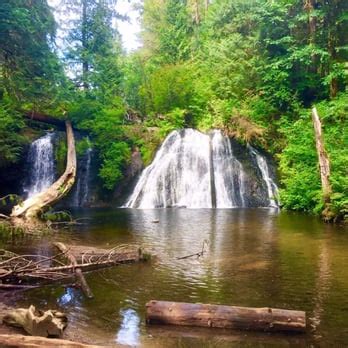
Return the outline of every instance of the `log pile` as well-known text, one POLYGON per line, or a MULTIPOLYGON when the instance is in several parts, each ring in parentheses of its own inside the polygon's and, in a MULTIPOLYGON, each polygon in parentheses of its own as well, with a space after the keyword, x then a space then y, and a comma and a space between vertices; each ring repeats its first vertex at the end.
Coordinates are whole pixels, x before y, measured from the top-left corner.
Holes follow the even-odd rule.
POLYGON ((78 284, 82 289, 88 298, 93 296, 86 282, 82 273, 84 271, 91 271, 114 266, 126 263, 131 263, 146 260, 140 248, 136 246, 126 245, 120 245, 109 250, 80 246, 66 246, 62 243, 54 243, 54 246, 61 251, 50 257, 41 255, 19 255, 9 251, 4 250, 0 250, 0 290, 24 289, 42 285, 56 281, 62 281, 76 276, 78 284), (67 259, 70 263, 65 263, 67 259))

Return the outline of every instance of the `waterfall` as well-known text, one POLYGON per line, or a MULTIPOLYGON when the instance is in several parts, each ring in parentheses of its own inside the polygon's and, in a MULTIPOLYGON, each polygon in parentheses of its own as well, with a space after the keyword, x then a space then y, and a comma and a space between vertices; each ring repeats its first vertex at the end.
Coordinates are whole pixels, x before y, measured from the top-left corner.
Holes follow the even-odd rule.
POLYGON ((93 151, 90 146, 86 151, 84 155, 78 162, 78 167, 76 185, 72 198, 70 205, 74 207, 80 207, 85 206, 88 201, 90 175, 92 156, 93 151))
POLYGON ((250 145, 248 145, 248 148, 250 152, 255 159, 262 176, 262 178, 265 184, 266 184, 269 204, 270 207, 274 207, 277 208, 279 207, 277 199, 278 195, 278 188, 271 176, 269 166, 265 158, 254 148, 250 145))
POLYGON ((54 182, 55 178, 55 170, 54 149, 53 147, 54 133, 47 133, 47 134, 34 141, 30 146, 28 154, 27 161, 29 169, 29 176, 23 190, 27 197, 27 198, 32 196, 42 191, 50 186, 54 182))
POLYGON ((229 138, 222 135, 221 131, 214 130, 212 137, 212 149, 213 165, 216 199, 216 207, 220 208, 245 207, 245 188, 244 171, 241 163, 234 156, 229 138))
POLYGON ((221 131, 216 130, 207 135, 192 129, 171 132, 158 151, 152 163, 143 172, 132 194, 124 206, 127 207, 144 209, 174 207, 201 208, 228 208, 245 206, 245 173, 242 165, 234 155, 229 138, 222 135, 221 131))
POLYGON ((210 151, 210 143, 209 136, 191 129, 187 129, 183 131, 173 131, 166 139, 158 151, 151 165, 145 168, 131 196, 125 206, 144 209, 149 208, 162 208, 177 206, 196 208, 212 207, 211 196, 210 173, 209 163, 210 151))

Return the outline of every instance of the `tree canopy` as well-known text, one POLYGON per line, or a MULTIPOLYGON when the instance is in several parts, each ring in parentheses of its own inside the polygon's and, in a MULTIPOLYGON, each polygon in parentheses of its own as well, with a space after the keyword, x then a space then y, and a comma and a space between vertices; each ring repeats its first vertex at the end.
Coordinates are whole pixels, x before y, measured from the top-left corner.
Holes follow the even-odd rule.
POLYGON ((32 109, 71 119, 76 127, 88 133, 100 157, 100 176, 106 188, 111 190, 122 177, 133 150, 139 148, 146 162, 150 161, 157 145, 169 131, 176 128, 193 127, 204 131, 217 127, 241 142, 254 144, 271 152, 278 162, 282 205, 289 209, 317 212, 321 211, 320 184, 310 112, 312 106, 317 105, 324 127, 324 138, 332 164, 333 208, 339 216, 347 213, 348 188, 346 168, 347 159, 348 55, 348 3, 344 0, 325 1, 321 0, 214 0, 143 0, 140 10, 142 47, 134 52, 125 53, 115 24, 121 17, 116 10, 116 0, 63 0, 57 9, 50 8, 45 0, 33 1, 4 0, 0 5, 0 56, 2 89, 1 94, 0 130, 1 166, 6 166, 17 161, 27 138, 22 134, 26 124, 21 119, 21 111, 32 109), (64 43, 58 55, 55 43, 56 23, 53 10, 66 16, 59 24, 64 43), (157 129, 150 136, 146 129, 157 129))

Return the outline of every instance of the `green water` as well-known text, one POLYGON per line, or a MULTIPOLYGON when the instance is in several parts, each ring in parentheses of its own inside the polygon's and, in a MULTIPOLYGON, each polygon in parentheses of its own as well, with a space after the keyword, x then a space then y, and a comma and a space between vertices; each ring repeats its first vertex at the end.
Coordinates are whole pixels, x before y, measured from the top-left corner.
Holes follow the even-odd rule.
POLYGON ((87 217, 86 224, 36 239, 9 242, 7 248, 34 250, 43 254, 50 254, 49 242, 57 239, 70 243, 103 247, 109 247, 122 243, 137 243, 157 257, 151 263, 126 265, 89 274, 85 276, 95 295, 95 299, 87 300, 74 288, 55 285, 23 293, 18 305, 34 304, 41 308, 58 308, 68 313, 69 323, 66 333, 66 337, 99 344, 124 344, 148 347, 239 347, 348 346, 348 230, 344 227, 325 224, 316 218, 298 214, 282 213, 269 209, 192 210, 184 209, 147 210, 118 209, 114 210, 92 210, 76 211, 74 216, 87 217), (308 334, 295 335, 255 333, 215 329, 198 329, 179 327, 147 327, 145 323, 145 303, 152 299, 221 304, 255 307, 268 307, 302 310, 307 311, 308 325, 308 334), (178 260, 178 257, 201 251, 203 241, 207 242, 206 252, 203 257, 178 260))

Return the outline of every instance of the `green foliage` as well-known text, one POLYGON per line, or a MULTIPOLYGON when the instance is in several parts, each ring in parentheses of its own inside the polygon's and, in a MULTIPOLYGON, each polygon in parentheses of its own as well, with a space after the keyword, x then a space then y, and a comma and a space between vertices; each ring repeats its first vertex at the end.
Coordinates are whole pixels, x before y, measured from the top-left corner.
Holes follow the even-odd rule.
POLYGON ((282 187, 281 192, 283 206, 290 209, 318 212, 322 209, 321 189, 310 109, 313 103, 317 104, 323 118, 325 139, 332 164, 333 207, 337 214, 343 213, 346 202, 346 173, 343 166, 347 161, 345 150, 347 140, 340 132, 346 124, 346 119, 336 117, 344 114, 343 109, 347 95, 347 36, 341 34, 348 30, 347 12, 348 3, 340 0, 333 5, 325 1, 305 2, 299 0, 274 2, 262 0, 213 1, 205 11, 201 1, 166 1, 148 0, 144 2, 143 29, 144 48, 131 57, 132 69, 124 70, 131 83, 125 92, 130 107, 143 113, 147 125, 159 127, 159 134, 163 136, 173 129, 190 126, 205 130, 219 128, 243 142, 252 142, 274 152, 279 160, 282 187), (342 93, 340 98, 334 99, 338 92, 342 93))
POLYGON ((77 156, 83 156, 86 152, 91 146, 91 142, 90 142, 88 137, 84 137, 84 138, 76 142, 76 150, 77 156))
MULTIPOLYGON (((125 56, 122 51, 119 36, 111 23, 120 16, 114 11, 116 0, 63 0, 60 10, 69 14, 62 30, 65 37, 64 61, 72 78, 64 77, 54 49, 55 20, 46 1, 14 1, 1 3, 0 44, 1 81, 4 91, 0 106, 0 166, 4 167, 18 160, 25 140, 20 134, 24 124, 16 110, 40 110, 69 117, 77 128, 87 133, 100 158, 100 176, 107 189, 112 189, 122 177, 134 149, 140 150, 146 165, 150 162, 158 145, 171 130, 186 127, 193 127, 203 130, 219 128, 242 142, 255 143, 275 154, 280 163, 281 199, 285 208, 319 213, 322 208, 321 189, 310 109, 316 103, 323 122, 324 140, 331 160, 332 208, 338 217, 347 214, 347 137, 348 35, 348 2, 344 0, 331 2, 320 0, 315 1, 219 0, 208 2, 204 0, 144 0, 141 14, 143 47, 135 53, 125 56)), ((66 150, 62 144, 58 149, 57 158, 62 163, 66 150)), ((88 145, 85 140, 77 144, 78 153, 83 153, 88 145)))
POLYGON ((293 123, 285 123, 280 126, 287 140, 287 145, 280 157, 281 182, 283 187, 280 192, 280 198, 282 205, 286 208, 290 208, 295 210, 314 211, 318 211, 322 208, 321 197, 321 191, 319 171, 317 169, 317 156, 315 147, 314 132, 309 110, 305 110, 300 119, 293 123))
POLYGON ((14 111, 10 104, 7 102, 4 96, 0 101, 0 168, 4 168, 11 164, 16 163, 19 159, 22 152, 23 147, 26 143, 26 139, 21 135, 19 133, 24 126, 24 122, 16 111, 14 111))
MULTIPOLYGON (((285 136, 287 145, 284 150, 280 155, 280 166, 283 188, 281 191, 281 201, 285 208, 298 210, 313 211, 319 213, 323 208, 321 187, 314 136, 313 126, 310 114, 310 110, 304 109, 299 120, 293 123, 285 123, 280 125, 281 129, 285 136)), ((328 102, 324 101, 318 105, 318 110, 323 123, 323 131, 325 144, 330 159, 331 171, 330 179, 332 187, 333 193, 331 197, 332 203, 332 209, 338 217, 347 215, 348 205, 348 198, 347 194, 348 190, 347 168, 348 154, 347 118, 348 110, 347 108, 348 94, 342 94, 336 99, 328 102)))
POLYGON ((99 175, 103 180, 104 184, 104 187, 110 190, 114 188, 115 184, 123 177, 122 169, 123 171, 130 160, 131 152, 129 146, 126 142, 118 142, 116 143, 112 143, 108 149, 103 153, 103 163, 100 170, 99 175))
POLYGON ((53 15, 46 1, 34 1, 13 0, 11 1, 2 1, 0 5, 0 13, 1 17, 0 26, 0 46, 1 82, 10 97, 20 104, 28 102, 37 108, 42 108, 42 104, 52 105, 52 96, 56 93, 60 82, 63 78, 62 70, 60 66, 56 55, 52 50, 56 27, 53 15))
POLYGON ((66 162, 67 150, 66 139, 62 137, 61 136, 58 140, 57 144, 55 147, 55 158, 57 165, 57 171, 59 175, 63 174, 64 170, 65 172, 66 162))

